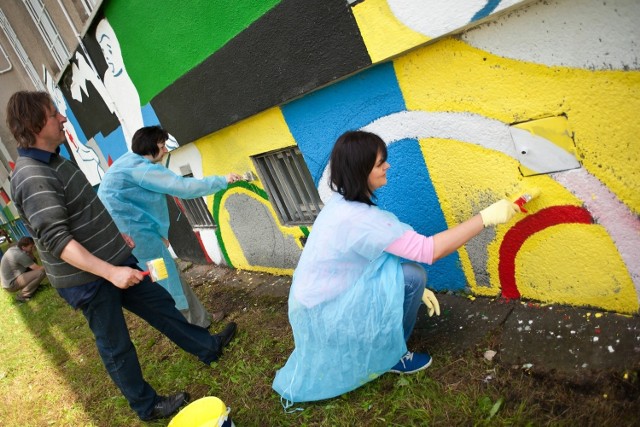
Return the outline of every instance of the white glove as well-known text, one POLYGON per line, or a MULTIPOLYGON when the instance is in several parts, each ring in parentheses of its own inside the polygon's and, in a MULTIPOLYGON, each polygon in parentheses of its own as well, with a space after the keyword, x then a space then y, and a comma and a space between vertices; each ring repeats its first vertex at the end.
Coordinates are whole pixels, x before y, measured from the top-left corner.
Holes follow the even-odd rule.
POLYGON ((435 295, 431 290, 425 289, 423 293, 422 300, 425 304, 427 308, 429 317, 433 316, 434 311, 436 315, 440 315, 440 307, 435 295))
POLYGON ((516 213, 520 211, 518 205, 505 199, 502 199, 486 208, 480 212, 484 227, 505 223, 511 219, 516 213))

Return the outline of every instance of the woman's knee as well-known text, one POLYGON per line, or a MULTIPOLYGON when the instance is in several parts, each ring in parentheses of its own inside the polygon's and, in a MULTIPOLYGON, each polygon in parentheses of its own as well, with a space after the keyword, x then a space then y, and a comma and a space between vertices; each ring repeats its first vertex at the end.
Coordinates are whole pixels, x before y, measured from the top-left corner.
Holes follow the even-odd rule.
POLYGON ((421 284, 423 287, 426 285, 427 277, 426 270, 419 264, 411 262, 407 262, 402 264, 403 271, 405 284, 408 285, 416 284, 417 285, 421 284))

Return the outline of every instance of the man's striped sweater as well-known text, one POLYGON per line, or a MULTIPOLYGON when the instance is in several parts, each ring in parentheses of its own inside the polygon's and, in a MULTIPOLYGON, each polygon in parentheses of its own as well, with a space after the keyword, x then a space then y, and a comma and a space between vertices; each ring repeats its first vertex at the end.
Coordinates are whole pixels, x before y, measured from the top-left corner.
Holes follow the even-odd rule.
POLYGON ((95 256, 114 265, 119 265, 131 255, 131 250, 126 244, 115 224, 85 176, 76 165, 57 154, 31 148, 32 149, 19 149, 20 156, 17 160, 11 179, 11 197, 28 231, 35 241, 51 284, 57 288, 66 288, 80 285, 98 280, 97 276, 78 269, 62 260, 60 256, 66 246, 73 238, 95 256))

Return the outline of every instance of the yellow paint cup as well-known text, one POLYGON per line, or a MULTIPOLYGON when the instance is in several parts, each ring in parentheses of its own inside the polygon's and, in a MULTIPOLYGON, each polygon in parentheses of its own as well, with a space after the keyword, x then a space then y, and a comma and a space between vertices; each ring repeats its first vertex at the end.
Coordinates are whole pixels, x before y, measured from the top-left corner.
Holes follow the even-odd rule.
POLYGON ((169 423, 167 427, 236 427, 229 416, 230 409, 219 398, 212 396, 208 396, 199 399, 185 406, 169 423))

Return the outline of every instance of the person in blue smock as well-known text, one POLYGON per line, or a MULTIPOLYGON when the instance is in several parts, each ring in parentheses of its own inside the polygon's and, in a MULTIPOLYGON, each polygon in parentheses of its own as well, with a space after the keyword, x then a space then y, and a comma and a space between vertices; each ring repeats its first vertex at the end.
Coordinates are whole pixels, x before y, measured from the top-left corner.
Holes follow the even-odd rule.
POLYGON ((349 131, 338 138, 330 156, 330 186, 334 193, 317 217, 293 276, 289 299, 289 319, 293 332, 295 347, 284 367, 277 371, 272 387, 283 397, 285 409, 295 402, 313 401, 335 397, 355 389, 387 372, 410 374, 426 368, 433 362, 429 354, 409 352, 406 345, 414 327, 420 303, 424 301, 431 314, 440 312, 435 294, 426 288, 426 272, 418 262, 430 264, 456 250, 488 226, 506 222, 518 211, 518 206, 506 200, 500 200, 461 224, 429 237, 416 233, 410 225, 400 222, 394 214, 380 209, 373 202, 375 190, 386 184, 388 168, 386 144, 378 135, 361 131, 349 131))
MULTIPOLYGON (((211 316, 186 282, 181 276, 168 248, 169 215, 166 195, 187 199, 205 196, 227 188, 228 183, 236 182, 241 179, 240 175, 233 173, 223 176, 209 176, 202 179, 181 177, 159 163, 167 152, 165 144, 170 135, 159 126, 142 127, 134 133, 131 150, 116 160, 105 174, 98 190, 98 195, 112 217, 121 232, 131 237, 135 245, 133 253, 142 269, 146 269, 146 262, 163 257, 169 278, 157 281, 172 295, 177 307, 190 323, 207 328, 211 325, 211 316)), ((222 320, 224 313, 214 313, 213 319, 217 321, 222 320)))

